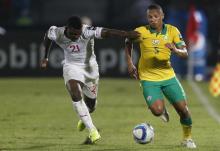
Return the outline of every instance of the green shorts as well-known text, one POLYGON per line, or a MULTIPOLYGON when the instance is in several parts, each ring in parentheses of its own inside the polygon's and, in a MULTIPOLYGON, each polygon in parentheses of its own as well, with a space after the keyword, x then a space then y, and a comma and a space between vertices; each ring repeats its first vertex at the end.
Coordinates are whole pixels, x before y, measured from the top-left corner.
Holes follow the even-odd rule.
POLYGON ((150 106, 157 100, 162 100, 164 97, 165 96, 171 104, 173 104, 179 101, 181 101, 186 100, 186 96, 184 91, 179 81, 176 77, 170 79, 162 81, 151 81, 141 80, 140 82, 143 90, 143 94, 147 104, 150 106))

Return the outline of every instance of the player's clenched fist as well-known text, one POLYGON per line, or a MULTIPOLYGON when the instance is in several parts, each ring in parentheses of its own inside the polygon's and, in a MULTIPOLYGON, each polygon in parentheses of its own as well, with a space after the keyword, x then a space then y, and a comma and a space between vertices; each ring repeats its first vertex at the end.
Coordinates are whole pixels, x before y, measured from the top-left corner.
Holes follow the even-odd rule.
POLYGON ((40 68, 42 69, 46 69, 48 65, 48 59, 42 59, 40 63, 40 68))
POLYGON ((128 64, 128 71, 130 76, 136 79, 138 79, 138 73, 136 67, 132 64, 128 64))

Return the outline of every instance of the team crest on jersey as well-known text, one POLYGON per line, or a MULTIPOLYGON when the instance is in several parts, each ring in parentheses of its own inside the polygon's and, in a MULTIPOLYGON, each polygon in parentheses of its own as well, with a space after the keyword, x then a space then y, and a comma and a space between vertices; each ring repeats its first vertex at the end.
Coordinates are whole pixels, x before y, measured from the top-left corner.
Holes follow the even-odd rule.
POLYGON ((163 38, 164 40, 168 40, 168 36, 166 35, 164 35, 163 38))
POLYGON ((161 41, 157 39, 153 39, 152 41, 152 45, 158 45, 160 42, 161 41))

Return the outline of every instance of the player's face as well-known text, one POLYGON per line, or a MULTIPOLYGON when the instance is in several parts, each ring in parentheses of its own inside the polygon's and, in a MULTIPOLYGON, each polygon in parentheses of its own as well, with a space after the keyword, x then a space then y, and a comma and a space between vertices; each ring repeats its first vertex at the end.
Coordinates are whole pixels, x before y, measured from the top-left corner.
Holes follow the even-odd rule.
POLYGON ((66 30, 67 37, 72 40, 75 40, 79 38, 82 32, 82 29, 76 29, 72 27, 67 27, 66 30))
POLYGON ((162 11, 157 9, 151 9, 153 10, 148 10, 147 13, 147 19, 149 23, 150 26, 157 29, 158 28, 160 28, 162 26, 163 22, 164 15, 162 11))

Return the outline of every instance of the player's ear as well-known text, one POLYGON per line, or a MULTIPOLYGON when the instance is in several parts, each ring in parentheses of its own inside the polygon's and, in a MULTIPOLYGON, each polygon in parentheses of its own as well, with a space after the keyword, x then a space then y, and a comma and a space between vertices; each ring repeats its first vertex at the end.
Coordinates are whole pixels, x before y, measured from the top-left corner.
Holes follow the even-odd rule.
POLYGON ((164 19, 164 13, 162 11, 162 19, 164 19))

